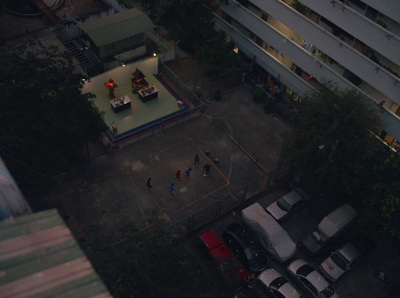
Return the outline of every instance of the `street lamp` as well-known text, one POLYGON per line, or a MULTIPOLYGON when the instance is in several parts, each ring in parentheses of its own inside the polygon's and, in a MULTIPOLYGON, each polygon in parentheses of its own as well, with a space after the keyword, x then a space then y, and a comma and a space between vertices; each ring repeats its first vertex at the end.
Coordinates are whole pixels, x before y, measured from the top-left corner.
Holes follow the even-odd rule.
MULTIPOLYGON (((316 185, 317 187, 319 186, 328 167, 331 159, 336 150, 337 146, 339 142, 337 139, 334 145, 333 145, 331 149, 332 149, 326 162, 323 168, 321 175, 320 175, 316 185)), ((321 150, 323 150, 325 148, 324 144, 317 147, 321 150)))

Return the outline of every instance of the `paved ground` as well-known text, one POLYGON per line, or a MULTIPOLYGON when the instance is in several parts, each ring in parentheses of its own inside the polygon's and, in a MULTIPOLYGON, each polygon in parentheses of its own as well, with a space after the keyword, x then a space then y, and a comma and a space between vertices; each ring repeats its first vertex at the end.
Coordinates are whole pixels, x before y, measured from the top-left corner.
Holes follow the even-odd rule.
MULTIPOLYGON (((391 253, 384 247, 377 247, 364 257, 359 264, 350 271, 346 273, 344 277, 332 284, 336 292, 342 297, 373 298, 394 297, 392 290, 386 283, 378 278, 379 271, 385 267, 377 260, 380 256, 391 253)), ((308 233, 313 231, 323 217, 334 209, 338 204, 322 204, 312 201, 309 205, 293 214, 280 224, 288 233, 294 242, 297 243, 308 233)), ((287 277, 286 268, 290 262, 296 259, 301 258, 310 263, 314 268, 318 268, 319 264, 329 255, 329 251, 310 258, 301 251, 298 251, 296 255, 289 261, 282 264, 271 260, 270 265, 283 275, 287 277)), ((225 226, 233 222, 238 222, 243 225, 240 210, 224 217, 217 222, 211 224, 203 228, 204 231, 210 228, 222 239, 222 232, 225 226)), ((274 187, 270 193, 257 196, 252 200, 259 202, 263 207, 267 206, 289 190, 288 186, 274 187)), ((307 297, 297 285, 294 285, 304 297, 307 297)))
MULTIPOLYGON (((246 182, 256 179, 257 183, 252 184, 248 197, 262 190, 265 180, 256 178, 262 177, 276 166, 284 139, 290 128, 278 118, 264 114, 260 106, 254 103, 248 88, 239 86, 229 92, 223 94, 221 101, 208 104, 203 115, 140 142, 107 154, 98 146, 91 146, 91 163, 75 169, 68 175, 59 176, 59 185, 47 196, 39 199, 43 206, 53 207, 57 205, 62 212, 69 211, 72 219, 70 223, 71 229, 79 235, 84 235, 91 244, 91 229, 102 229, 104 233, 104 241, 115 242, 125 236, 116 232, 119 226, 128 221, 134 222, 141 230, 151 226, 155 214, 164 219, 167 224, 174 222, 205 206, 213 205, 204 212, 215 212, 215 202, 222 198, 236 204, 246 182), (199 154, 201 158, 201 166, 206 162, 213 165, 209 177, 203 179, 201 169, 191 166, 194 154, 199 154), (174 179, 177 168, 183 170, 190 166, 193 168, 191 181, 184 180, 181 185, 174 179), (218 119, 230 135, 241 145, 242 150, 225 134, 213 124, 213 119, 218 119), (172 182, 176 183, 176 199, 170 200, 167 186, 172 182), (154 187, 151 193, 146 189, 145 183, 148 177, 152 177, 154 187), (216 166, 212 164, 213 157, 218 157, 221 161, 216 166), (210 160, 203 154, 207 148, 211 151, 210 160), (259 165, 254 164, 253 158, 259 161, 259 165)), ((398 268, 399 261, 390 245, 380 243, 380 247, 372 253, 353 271, 333 286, 342 297, 387 297, 390 291, 386 283, 376 278, 379 272, 398 268)), ((322 217, 333 209, 333 204, 320 198, 315 198, 310 207, 302 210, 282 224, 296 242, 314 228, 322 217)), ((49 25, 46 19, 39 17, 28 21, 24 18, 11 16, 4 12, 0 16, 0 38, 12 38, 23 34, 28 30, 36 30, 49 25)), ((201 80, 193 59, 189 57, 168 65, 191 87, 201 80)), ((287 191, 287 187, 273 189, 271 193, 254 197, 253 201, 259 200, 264 207, 287 191)), ((204 228, 211 228, 219 234, 225 225, 232 221, 240 220, 239 213, 230 214, 204 228)), ((283 273, 285 268, 280 264, 271 263, 283 273)), ((310 261, 315 266, 321 261, 321 257, 310 261)))
MULTIPOLYGON (((239 87, 225 94, 223 100, 208 105, 205 114, 137 143, 107 154, 97 148, 93 150, 91 163, 78 169, 74 169, 70 176, 61 176, 56 192, 50 194, 47 200, 59 200, 72 215, 80 230, 89 238, 87 228, 93 222, 98 222, 104 231, 111 229, 109 235, 114 234, 113 241, 122 236, 114 233, 119 223, 130 218, 134 220, 139 229, 143 229, 151 225, 155 211, 170 224, 191 214, 207 205, 225 197, 223 209, 237 204, 241 196, 231 197, 232 192, 236 194, 250 181, 257 180, 248 191, 248 197, 263 190, 265 186, 265 170, 270 172, 276 165, 283 140, 282 133, 288 131, 288 127, 276 118, 264 114, 258 105, 254 104, 246 90, 239 87), (240 136, 241 146, 252 155, 257 156, 260 165, 256 165, 251 157, 212 123, 215 116, 224 120, 233 135, 240 136), (175 174, 178 169, 183 171, 189 167, 193 168, 190 181, 184 178, 181 185, 176 179, 175 174), (170 199, 168 189, 169 183, 175 183, 176 189, 174 201, 170 199), (209 177, 202 177, 202 168, 205 163, 212 165, 209 177), (153 189, 149 192, 145 184, 148 177, 152 177, 153 189), (200 157, 200 166, 194 166, 193 159, 197 153, 200 157), (207 148, 211 151, 209 157, 204 154, 207 148), (215 157, 219 158, 219 164, 212 163, 215 157)), ((216 204, 209 210, 215 215, 216 204)), ((197 224, 201 223, 197 217, 197 224)))

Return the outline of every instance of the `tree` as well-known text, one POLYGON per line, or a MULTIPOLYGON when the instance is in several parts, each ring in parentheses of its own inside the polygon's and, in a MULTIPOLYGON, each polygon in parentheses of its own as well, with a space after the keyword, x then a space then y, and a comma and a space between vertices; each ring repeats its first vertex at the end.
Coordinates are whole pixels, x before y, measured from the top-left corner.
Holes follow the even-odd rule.
POLYGON ((328 83, 317 90, 308 94, 299 104, 298 116, 296 122, 296 127, 289 139, 286 154, 294 163, 295 168, 304 176, 306 183, 315 185, 325 181, 333 185, 340 183, 340 178, 346 170, 352 167, 358 156, 363 155, 372 136, 371 132, 376 132, 379 124, 379 110, 373 103, 355 90, 339 90, 334 84, 328 83))
MULTIPOLYGON (((101 273, 103 280, 114 297, 190 297, 196 298, 207 297, 233 297, 234 289, 224 281, 216 268, 210 268, 210 264, 204 259, 198 258, 198 253, 189 241, 177 239, 173 240, 169 238, 167 233, 157 224, 149 231, 138 232, 132 223, 126 223, 121 226, 121 230, 128 237, 116 247, 105 247, 99 256, 101 263, 93 259, 93 263, 96 267, 97 271, 101 273)), ((105 241, 100 241, 99 244, 105 241)))
POLYGON ((382 150, 376 151, 368 150, 366 154, 358 159, 351 171, 347 172, 343 178, 343 183, 344 189, 347 195, 352 202, 360 206, 363 211, 360 223, 366 229, 371 229, 376 230, 385 236, 391 237, 400 240, 400 154, 393 152, 388 153, 388 149, 381 145, 382 150))
POLYGON ((33 14, 34 13, 40 13, 40 11, 33 2, 32 0, 0 0, 0 4, 8 9, 15 11, 19 13, 33 14))
POLYGON ((223 67, 233 65, 240 61, 239 55, 233 51, 235 47, 235 43, 233 40, 227 41, 227 35, 225 31, 219 30, 221 31, 216 32, 210 43, 206 45, 203 49, 198 52, 197 57, 197 61, 201 64, 207 64, 213 67, 223 67))
POLYGON ((191 51, 195 48, 200 46, 210 39, 213 35, 214 29, 214 17, 213 12, 217 9, 217 4, 215 0, 161 0, 159 11, 160 15, 160 23, 166 28, 168 37, 173 40, 178 42, 181 47, 186 50, 191 51))
POLYGON ((51 177, 62 171, 68 171, 72 163, 80 159, 80 150, 89 142, 97 140, 101 132, 105 130, 102 112, 98 111, 93 102, 94 94, 82 94, 81 90, 83 86, 83 75, 75 73, 71 57, 66 53, 62 53, 55 46, 46 47, 39 43, 29 44, 29 50, 24 46, 16 48, 6 47, 0 47, 0 64, 2 71, 0 75, 0 102, 2 107, 0 111, 0 153, 14 178, 24 192, 43 189, 51 181, 51 177))

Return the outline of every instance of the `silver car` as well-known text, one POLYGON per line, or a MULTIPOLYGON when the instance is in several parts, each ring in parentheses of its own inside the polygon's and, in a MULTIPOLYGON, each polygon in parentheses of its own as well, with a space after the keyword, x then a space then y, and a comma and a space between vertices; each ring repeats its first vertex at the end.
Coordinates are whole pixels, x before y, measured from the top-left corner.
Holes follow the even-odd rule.
POLYGON ((257 283, 260 289, 266 294, 276 298, 299 298, 301 297, 299 293, 290 283, 287 279, 280 274, 273 268, 270 268, 263 271, 257 278, 257 283))
POLYGON ((308 197, 299 193, 298 191, 294 190, 286 194, 273 203, 266 207, 266 211, 274 217, 278 221, 282 220, 290 213, 296 210, 300 207, 306 202, 308 197))
POLYGON ((331 281, 335 281, 341 277, 344 273, 352 268, 358 261, 362 255, 352 244, 348 243, 342 247, 338 250, 330 255, 325 261, 321 263, 320 268, 321 272, 331 281))
POLYGON ((324 278, 321 274, 312 267, 305 261, 301 259, 297 259, 290 264, 287 268, 289 274, 305 291, 310 297, 327 298, 334 298, 339 297, 335 292, 331 285, 324 278))

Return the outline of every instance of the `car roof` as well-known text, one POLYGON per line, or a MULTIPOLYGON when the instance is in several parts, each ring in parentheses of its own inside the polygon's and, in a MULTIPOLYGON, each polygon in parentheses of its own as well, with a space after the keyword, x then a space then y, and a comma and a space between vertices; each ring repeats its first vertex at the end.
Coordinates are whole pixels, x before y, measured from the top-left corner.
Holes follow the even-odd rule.
POLYGON ((283 196, 286 200, 288 202, 292 205, 298 202, 299 201, 303 200, 303 198, 297 191, 293 190, 292 191, 288 193, 283 196))
POLYGON ((330 284, 329 283, 318 271, 315 270, 312 272, 306 277, 309 282, 320 292, 327 288, 330 284))
POLYGON ((283 294, 285 296, 283 297, 292 298, 299 298, 301 297, 297 290, 296 290, 290 282, 286 282, 280 289, 279 287, 279 292, 283 294))
POLYGON ((219 246, 223 244, 223 242, 216 236, 212 230, 209 230, 203 233, 199 236, 203 241, 209 250, 210 251, 211 251, 219 246))
POLYGON ((232 258, 231 252, 228 249, 223 243, 214 233, 212 230, 208 230, 199 236, 205 244, 213 257, 217 262, 222 263, 232 258))
POLYGON ((322 220, 318 226, 318 230, 319 230, 328 237, 330 237, 337 233, 341 229, 353 220, 357 216, 357 212, 348 204, 344 204, 326 216, 322 220))
MULTIPOLYGON (((264 283, 265 285, 269 287, 271 283, 275 280, 280 277, 282 277, 282 275, 272 268, 271 268, 264 270, 258 277, 258 279, 264 283)), ((283 294, 285 296, 283 297, 293 298, 297 298, 301 297, 299 293, 297 291, 289 281, 288 281, 279 288, 279 292, 283 294)))
MULTIPOLYGON (((329 284, 323 277, 319 272, 314 269, 313 271, 306 276, 305 277, 319 292, 323 291, 325 288, 329 286, 329 284)), ((297 274, 298 269, 305 265, 309 265, 307 262, 302 259, 298 259, 294 261, 287 267, 296 274, 297 274)))
POLYGON ((258 279, 268 286, 272 283, 271 282, 275 280, 276 278, 281 277, 281 273, 280 275, 276 270, 272 268, 269 268, 265 270, 258 276, 258 279))
POLYGON ((347 260, 351 261, 355 259, 361 255, 361 254, 352 244, 348 243, 347 243, 338 250, 347 260))

